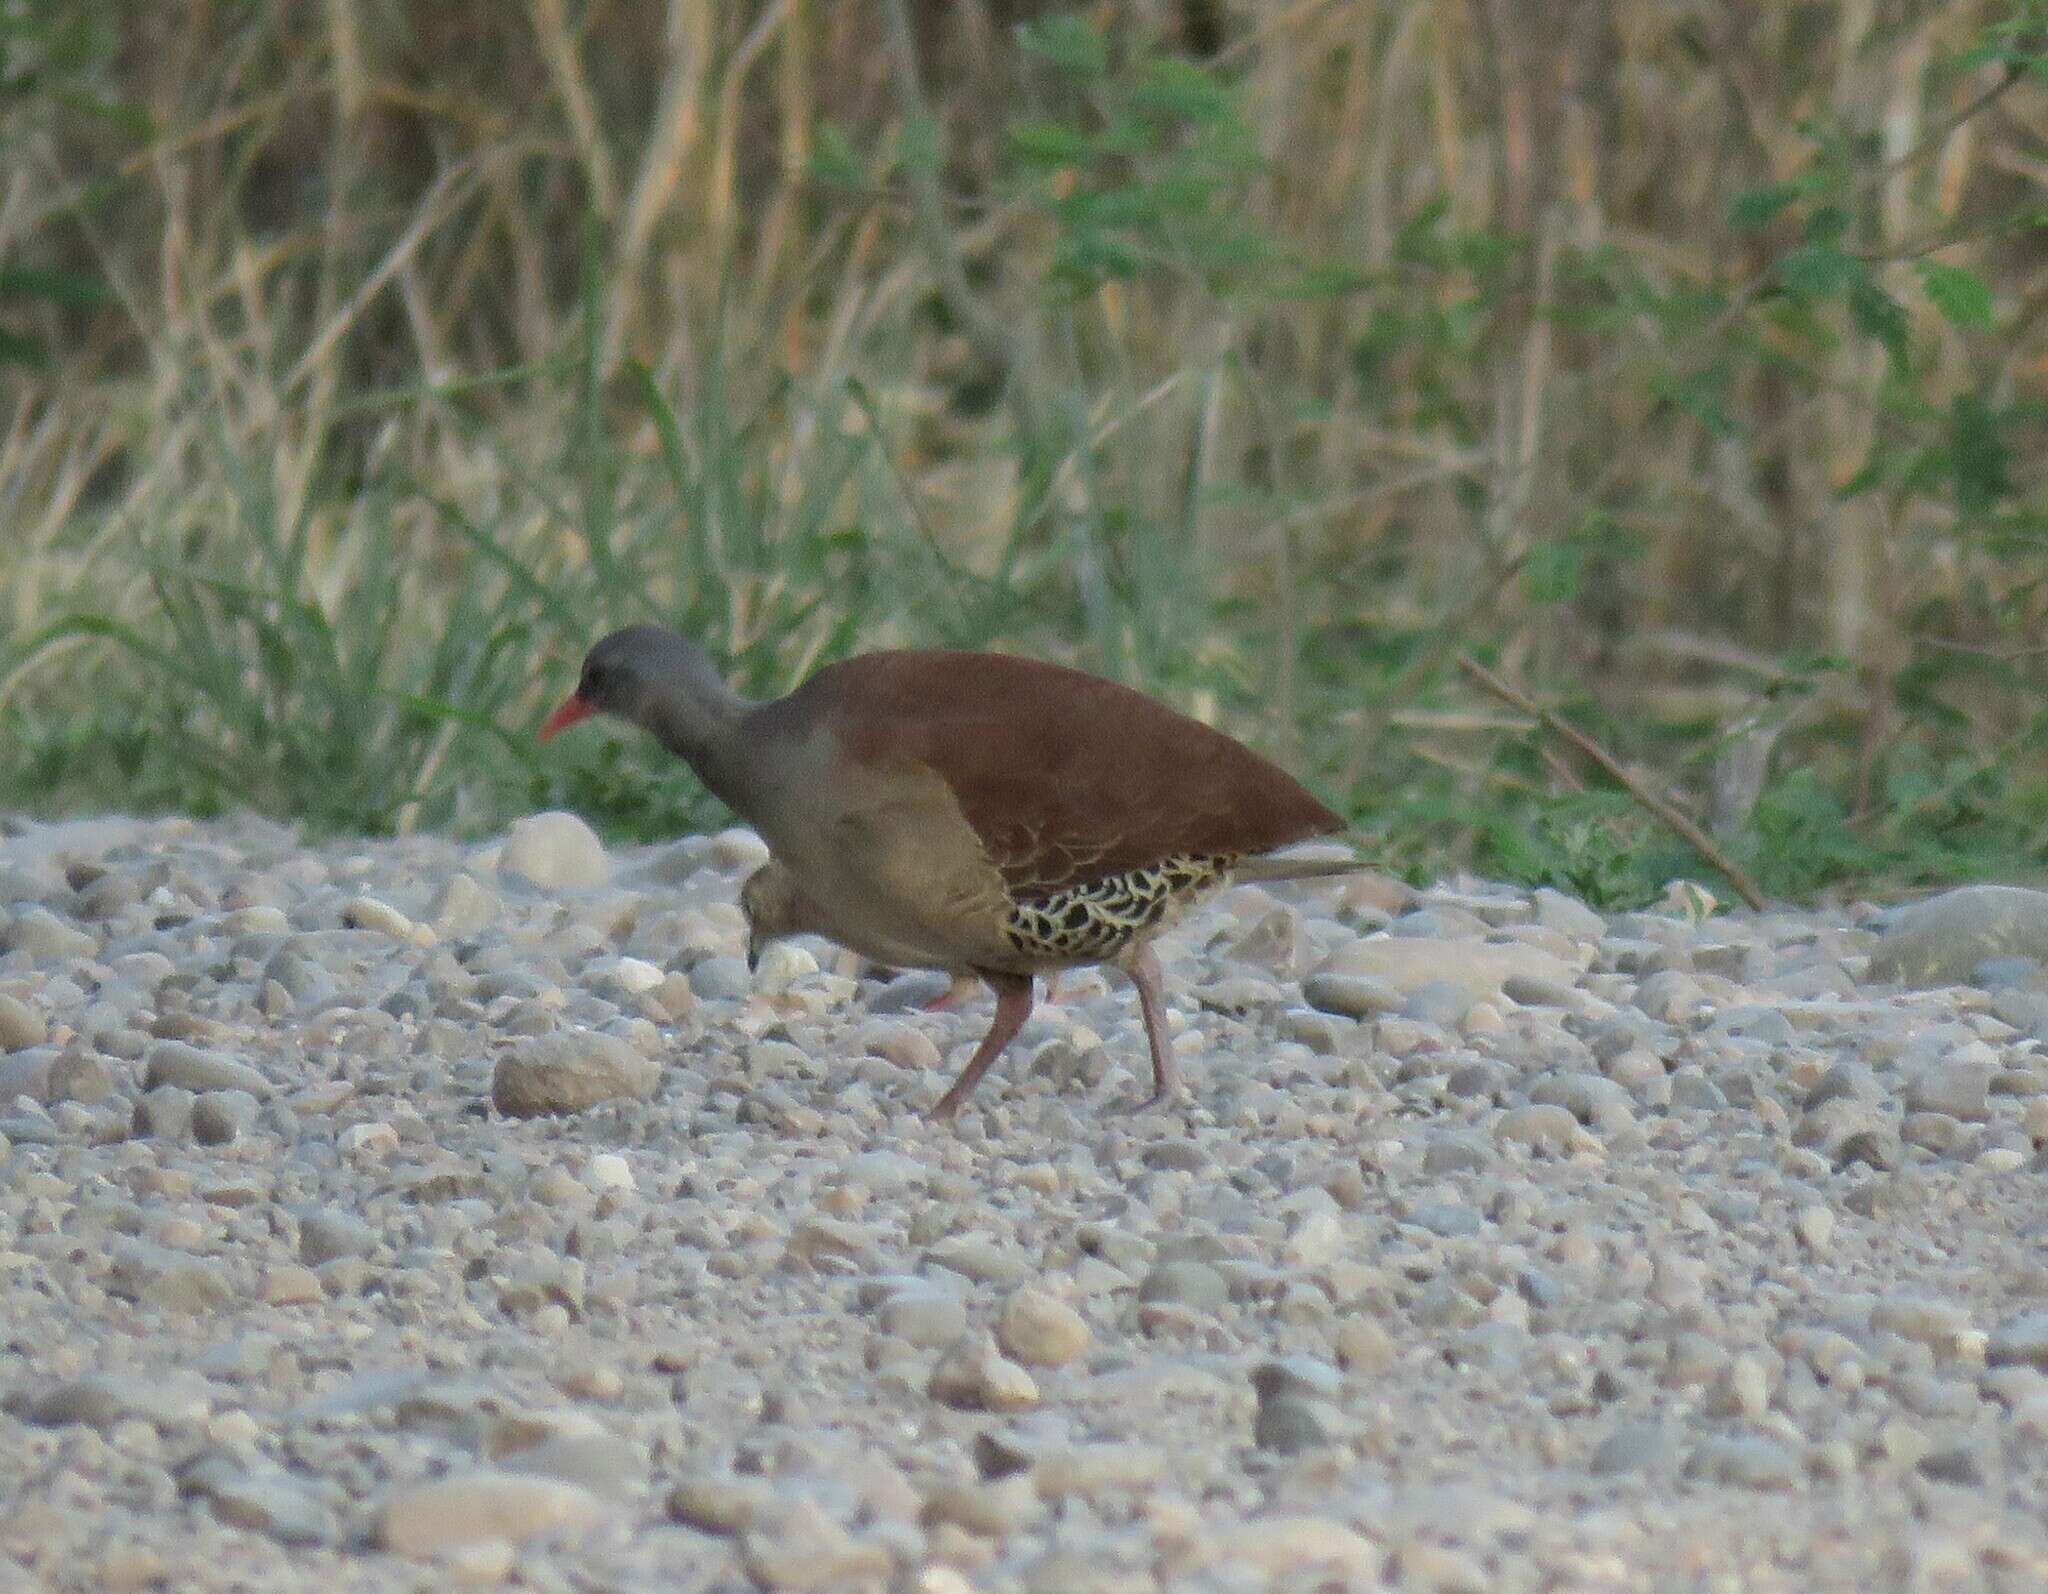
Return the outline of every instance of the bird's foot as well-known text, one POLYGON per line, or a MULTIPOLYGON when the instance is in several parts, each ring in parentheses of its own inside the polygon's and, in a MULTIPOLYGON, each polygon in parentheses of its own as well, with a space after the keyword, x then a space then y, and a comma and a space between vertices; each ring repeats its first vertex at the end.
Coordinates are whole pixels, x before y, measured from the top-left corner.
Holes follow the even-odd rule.
POLYGON ((1184 1106, 1192 1099, 1184 1085, 1175 1082, 1164 1086, 1156 1086, 1150 1094, 1135 1102, 1122 1102, 1108 1105, 1103 1111, 1115 1114, 1132 1117, 1184 1106))

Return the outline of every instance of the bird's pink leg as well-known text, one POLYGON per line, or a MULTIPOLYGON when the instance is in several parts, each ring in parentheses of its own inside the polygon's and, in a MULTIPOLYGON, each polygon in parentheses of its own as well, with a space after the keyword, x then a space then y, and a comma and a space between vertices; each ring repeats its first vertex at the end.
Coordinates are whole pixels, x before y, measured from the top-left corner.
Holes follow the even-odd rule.
POLYGON ((996 1008, 991 1028, 963 1072, 931 1111, 929 1116, 936 1121, 948 1120, 955 1116, 979 1080, 1018 1032, 1033 1008, 1034 984, 1032 977, 984 972, 983 977, 996 993, 996 1008))
POLYGON ((1163 996, 1163 976, 1155 955, 1148 944, 1124 961, 1124 967, 1137 989, 1154 1075, 1154 1090, 1142 1105, 1148 1107, 1181 1094, 1182 1084, 1171 1047, 1163 996))

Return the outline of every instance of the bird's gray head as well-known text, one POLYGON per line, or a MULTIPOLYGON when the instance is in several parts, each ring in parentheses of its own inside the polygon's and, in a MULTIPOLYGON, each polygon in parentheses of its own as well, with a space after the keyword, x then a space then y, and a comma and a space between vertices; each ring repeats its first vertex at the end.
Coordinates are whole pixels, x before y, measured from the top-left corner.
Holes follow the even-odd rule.
POLYGON ((606 713, 659 733, 668 724, 727 715, 741 705, 701 646, 670 629, 655 625, 639 625, 611 632, 594 645, 584 659, 576 691, 557 709, 538 734, 542 742, 591 714, 606 713))
POLYGON ((782 937, 815 930, 807 901, 792 875, 778 862, 772 859, 755 870, 742 885, 738 902, 748 926, 748 965, 751 972, 757 968, 761 954, 770 943, 782 937))

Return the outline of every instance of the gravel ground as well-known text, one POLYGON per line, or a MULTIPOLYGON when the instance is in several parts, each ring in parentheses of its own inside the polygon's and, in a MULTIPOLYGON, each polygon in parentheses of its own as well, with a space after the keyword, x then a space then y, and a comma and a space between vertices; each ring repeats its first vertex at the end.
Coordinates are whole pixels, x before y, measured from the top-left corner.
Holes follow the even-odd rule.
POLYGON ((943 978, 877 978, 823 942, 784 943, 749 977, 733 893, 762 848, 743 831, 608 857, 577 820, 549 815, 477 848, 431 839, 311 847, 270 824, 104 821, 0 831, 0 1590, 820 1589, 991 1591, 2048 1589, 2048 1259, 2041 1240, 2048 1132, 2048 895, 1966 890, 1902 912, 1599 915, 1567 897, 1464 880, 1419 894, 1383 877, 1222 894, 1161 943, 1190 1105, 1133 1114, 1147 1071, 1135 1000, 1121 981, 1068 976, 951 1131, 921 1120, 988 1022, 987 998, 927 1013, 943 978))

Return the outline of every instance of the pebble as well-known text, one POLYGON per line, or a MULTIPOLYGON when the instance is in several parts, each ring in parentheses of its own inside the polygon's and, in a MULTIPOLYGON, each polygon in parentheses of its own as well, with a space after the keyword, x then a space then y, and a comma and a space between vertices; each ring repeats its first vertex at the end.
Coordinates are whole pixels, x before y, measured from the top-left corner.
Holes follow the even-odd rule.
POLYGON ((1323 1012, 1356 1019, 1370 1018, 1400 1010, 1404 1001, 1404 993, 1392 982, 1366 975, 1325 971, 1310 974, 1302 983, 1302 995, 1311 1006, 1323 1012))
POLYGON ((182 1469, 179 1483, 186 1492, 206 1498, 216 1518, 235 1529, 265 1534, 285 1545, 299 1547, 333 1543, 339 1535, 334 1513, 327 1505, 282 1470, 271 1468, 249 1470, 233 1455, 218 1451, 202 1456, 182 1469))
POLYGON ((511 1117, 580 1112, 612 1099, 644 1100, 652 1096, 661 1082, 661 1066, 613 1036, 596 1031, 574 1030, 530 1037, 498 1059, 492 1075, 492 1105, 511 1117))
POLYGON ((337 1258, 367 1253, 374 1245, 374 1234, 369 1225, 356 1215, 331 1208, 316 1208, 300 1213, 298 1251, 300 1260, 309 1267, 316 1268, 337 1258))
POLYGON ((1504 982, 1514 975, 1537 979, 1568 989, 1573 984, 1575 971, 1561 959, 1534 946, 1438 939, 1430 936, 1393 936, 1356 940, 1334 953, 1319 972, 1368 977, 1392 986, 1406 998, 1419 988, 1434 982, 1450 982, 1474 1002, 1500 996, 1504 982))
POLYGON ((1675 1447, 1668 1432, 1662 1424, 1649 1421, 1623 1422, 1601 1439, 1589 1458, 1588 1470, 1598 1477, 1668 1468, 1675 1458, 1675 1447))
POLYGON ((967 1334, 948 1348, 935 1365, 927 1383, 927 1393, 942 1404, 962 1409, 1006 1412, 1035 1406, 1041 1399, 1037 1383, 1023 1367, 1005 1357, 993 1337, 986 1334, 967 1334))
POLYGON ((1326 1572, 1335 1577, 1351 1580, 1352 1586, 1377 1586, 1381 1581, 1385 1559, 1379 1547, 1342 1521, 1293 1513, 1252 1517, 1203 1532, 1180 1555, 1176 1575, 1190 1574, 1206 1567, 1239 1563, 1263 1578, 1292 1577, 1305 1571, 1326 1572))
POLYGON ((600 839, 579 816, 559 810, 525 817, 509 826, 498 860, 499 871, 541 891, 596 889, 610 881, 610 864, 600 839))
POLYGON ((129 1420, 138 1420, 163 1429, 188 1428, 202 1422, 210 1410, 211 1399, 202 1382, 186 1377, 151 1377, 121 1373, 96 1373, 61 1384, 35 1399, 28 1407, 29 1420, 45 1426, 81 1424, 103 1431, 129 1420))
POLYGON ((1028 1286, 1014 1291, 1005 1302, 997 1326, 997 1338, 1003 1351, 1024 1366, 1057 1367, 1075 1360, 1087 1352, 1092 1336, 1086 1321, 1072 1306, 1039 1288, 1028 1286))
POLYGON ((423 1558, 456 1546, 493 1540, 518 1543, 540 1534, 578 1533, 596 1526, 605 1510, 597 1497, 579 1484, 518 1472, 478 1467, 425 1482, 400 1486, 387 1495, 376 1512, 376 1534, 380 1546, 397 1554, 423 1558))
POLYGON ((1172 1304, 1210 1312, 1222 1310, 1229 1302, 1229 1287, 1221 1273, 1208 1264, 1192 1260, 1175 1260, 1162 1263, 1147 1274, 1139 1288, 1140 1302, 1172 1304))
POLYGON ((1785 1490, 1794 1487, 1800 1479, 1799 1461, 1783 1443, 1758 1435, 1714 1436, 1699 1442, 1688 1459, 1685 1470, 1687 1477, 1758 1490, 1785 1490))
POLYGON ((277 1306, 307 1304, 321 1300, 325 1292, 320 1276, 309 1267, 296 1264, 277 1264, 265 1271, 259 1290, 260 1297, 268 1304, 277 1306))
POLYGON ((256 1124, 262 1106, 254 1094, 242 1089, 226 1089, 204 1092, 192 1101, 190 1116, 190 1128, 194 1139, 201 1145, 216 1146, 229 1144, 249 1132, 256 1124))
POLYGON ((1980 1122, 1990 1117, 1989 1092, 1999 1070, 1992 1062, 1959 1061, 1938 1063, 1913 1076, 1903 1098, 1907 1113, 1941 1114, 1958 1121, 1980 1122))
POLYGON ((740 1532, 768 1513, 778 1499, 771 1485, 763 1478, 710 1474, 686 1478, 673 1485, 667 1497, 666 1507, 669 1517, 706 1533, 729 1534, 740 1532))
POLYGON ((396 908, 374 897, 363 896, 352 899, 344 906, 341 917, 344 927, 371 931, 401 940, 432 944, 435 938, 430 930, 418 925, 396 908))
POLYGON ((2048 1373, 2048 1310, 2035 1310, 2010 1318, 1991 1334, 1985 1353, 1985 1360, 1993 1367, 2026 1366, 2048 1373))
POLYGON ((1836 1227, 1835 1214, 1827 1207, 1809 1205, 1800 1209, 1794 1220, 1795 1232, 1801 1244, 1808 1250, 1816 1254, 1823 1254, 1830 1248, 1836 1227))
POLYGON ((99 951, 99 942, 95 937, 66 923, 43 907, 32 907, 16 916, 11 923, 0 928, 0 950, 22 954, 41 962, 60 963, 93 957, 99 951))
POLYGON ((142 1081, 145 1090, 167 1085, 198 1093, 225 1090, 239 1090, 263 1100, 272 1093, 272 1086, 262 1071, 219 1052, 203 1049, 178 1041, 165 1041, 150 1050, 142 1081))
POLYGON ((477 937, 500 920, 504 910, 497 896, 467 872, 456 872, 440 888, 428 913, 428 920, 442 938, 461 939, 477 937))
POLYGON ((756 1586, 768 1590, 812 1591, 873 1584, 891 1570, 893 1560, 886 1545, 856 1538, 810 1501, 800 1499, 762 1526, 742 1531, 739 1560, 756 1586))
POLYGON ((50 1103, 69 1101, 88 1105, 103 1102, 115 1094, 116 1084, 113 1070, 104 1058, 94 1053, 68 1050, 58 1054, 48 1065, 47 1086, 50 1103))
POLYGON ((0 992, 0 1052, 17 1052, 27 1048, 41 1046, 48 1036, 48 1026, 42 1014, 17 997, 0 992))
POLYGON ((1561 1156, 1583 1149, 1597 1149, 1598 1143, 1583 1129, 1570 1111, 1556 1104, 1537 1104, 1512 1109, 1501 1116, 1494 1128, 1495 1137, 1505 1143, 1519 1145, 1539 1154, 1561 1156))

